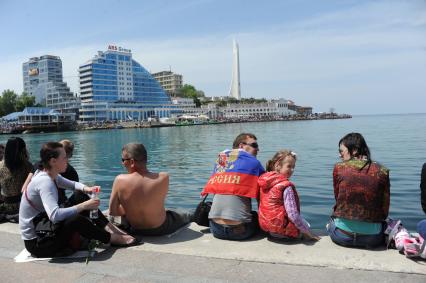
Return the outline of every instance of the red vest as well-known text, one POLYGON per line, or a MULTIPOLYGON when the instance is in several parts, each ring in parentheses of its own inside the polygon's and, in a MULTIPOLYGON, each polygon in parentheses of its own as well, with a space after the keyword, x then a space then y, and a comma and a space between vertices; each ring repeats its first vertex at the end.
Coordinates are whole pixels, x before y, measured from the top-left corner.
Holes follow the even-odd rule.
POLYGON ((267 232, 294 238, 298 237, 300 232, 298 228, 289 219, 284 206, 283 193, 286 188, 290 186, 294 189, 298 212, 300 212, 300 204, 298 195, 296 190, 294 184, 282 175, 276 172, 267 172, 259 177, 258 183, 260 188, 259 222, 261 229, 267 232))

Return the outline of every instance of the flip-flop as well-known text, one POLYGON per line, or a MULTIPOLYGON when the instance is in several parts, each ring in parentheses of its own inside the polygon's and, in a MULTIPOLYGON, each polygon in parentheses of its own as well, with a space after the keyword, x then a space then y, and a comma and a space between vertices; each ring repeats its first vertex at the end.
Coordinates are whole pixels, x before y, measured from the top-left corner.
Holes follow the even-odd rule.
POLYGON ((132 242, 123 244, 113 243, 115 244, 111 243, 111 246, 116 247, 120 247, 120 248, 136 246, 143 244, 143 241, 137 238, 134 238, 134 240, 132 242))

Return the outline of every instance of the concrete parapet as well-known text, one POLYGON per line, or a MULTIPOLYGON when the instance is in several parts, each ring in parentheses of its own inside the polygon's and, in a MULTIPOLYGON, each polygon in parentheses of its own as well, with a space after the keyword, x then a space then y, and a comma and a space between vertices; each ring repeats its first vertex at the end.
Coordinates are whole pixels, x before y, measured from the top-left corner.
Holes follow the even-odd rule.
MULTIPOLYGON (((332 243, 329 237, 325 236, 318 242, 304 242, 300 241, 290 242, 276 242, 260 236, 249 240, 240 242, 215 239, 206 228, 193 223, 188 227, 184 228, 172 235, 161 237, 143 237, 144 245, 128 248, 134 251, 147 252, 153 252, 231 260, 237 260, 253 262, 296 265, 318 267, 392 272, 426 275, 426 261, 416 261, 409 259, 402 255, 396 250, 387 250, 383 249, 373 250, 354 249, 341 247, 332 243)), ((15 234, 19 238, 18 225, 7 223, 0 225, 0 233, 8 233, 15 234)))

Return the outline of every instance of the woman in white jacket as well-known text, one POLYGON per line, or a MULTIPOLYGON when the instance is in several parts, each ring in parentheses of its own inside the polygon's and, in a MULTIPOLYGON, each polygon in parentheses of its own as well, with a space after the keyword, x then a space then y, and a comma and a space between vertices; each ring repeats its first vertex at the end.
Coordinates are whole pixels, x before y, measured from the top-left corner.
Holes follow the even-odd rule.
POLYGON ((126 234, 115 227, 99 212, 99 219, 93 220, 89 220, 89 211, 98 208, 99 204, 99 200, 89 198, 85 193, 91 193, 94 187, 88 187, 81 183, 68 180, 59 175, 66 170, 68 160, 62 144, 55 142, 48 142, 41 147, 40 154, 41 161, 44 169, 33 176, 28 186, 24 191, 20 206, 19 215, 19 224, 21 233, 21 237, 24 241, 26 249, 33 255, 37 257, 50 257, 60 255, 70 248, 70 242, 72 237, 75 232, 88 239, 94 239, 106 243, 111 243, 112 245, 123 246, 131 245, 136 243, 136 239, 131 236, 126 234), (34 219, 44 211, 52 223, 60 223, 60 227, 56 232, 54 237, 41 237, 36 234, 34 219), (58 187, 75 190, 68 207, 60 207, 58 204, 58 187))

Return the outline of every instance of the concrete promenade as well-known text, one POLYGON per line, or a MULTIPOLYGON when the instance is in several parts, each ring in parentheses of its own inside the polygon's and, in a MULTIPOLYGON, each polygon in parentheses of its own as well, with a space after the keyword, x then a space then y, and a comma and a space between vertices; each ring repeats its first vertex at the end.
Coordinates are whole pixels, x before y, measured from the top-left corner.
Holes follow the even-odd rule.
POLYGON ((44 261, 25 263, 14 263, 13 259, 24 247, 16 224, 5 223, 0 225, 0 266, 1 282, 156 282, 327 282, 426 282, 426 261, 416 261, 408 259, 394 250, 381 250, 371 251, 343 248, 332 243, 328 237, 324 237, 318 242, 276 243, 262 237, 242 242, 223 241, 216 239, 202 227, 193 224, 170 237, 144 238, 144 244, 136 247, 118 249, 110 248, 97 255, 86 266, 85 259, 44 261))

